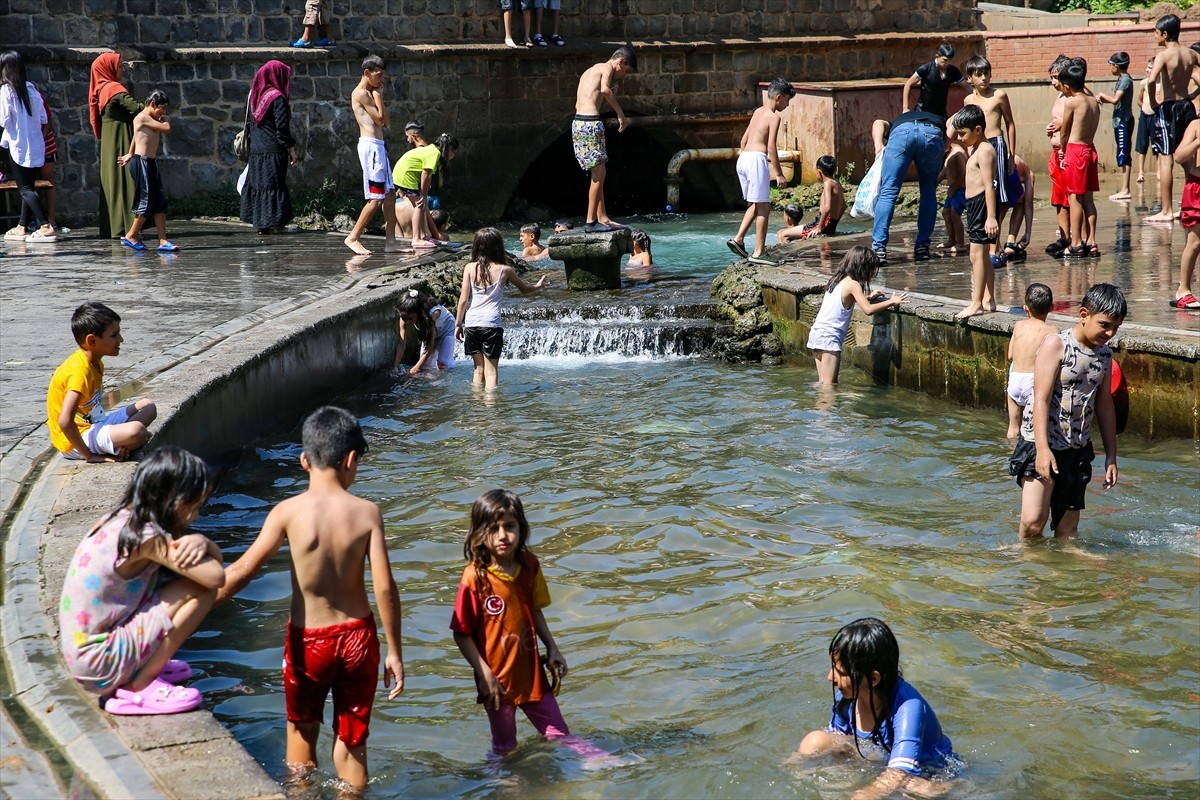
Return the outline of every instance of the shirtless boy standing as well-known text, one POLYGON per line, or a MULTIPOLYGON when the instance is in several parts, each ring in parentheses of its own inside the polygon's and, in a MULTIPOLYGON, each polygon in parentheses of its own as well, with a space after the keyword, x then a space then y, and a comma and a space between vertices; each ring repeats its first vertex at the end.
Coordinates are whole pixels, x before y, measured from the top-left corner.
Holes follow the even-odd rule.
POLYGON ((994 176, 997 162, 995 150, 985 136, 985 120, 983 112, 977 105, 966 105, 950 119, 950 123, 959 141, 968 151, 965 180, 966 202, 966 232, 972 269, 972 296, 970 304, 956 315, 957 320, 997 310, 994 292, 994 270, 990 258, 990 249, 995 244, 999 230, 996 211, 997 203, 994 176))
POLYGON ((1046 321, 1053 304, 1053 294, 1049 287, 1041 283, 1032 283, 1026 289, 1024 307, 1027 318, 1019 321, 1013 327, 1007 354, 1010 367, 1007 388, 1008 427, 1007 438, 1013 439, 1019 435, 1024 407, 1032 401, 1036 354, 1046 335, 1057 334, 1059 330, 1046 321))
POLYGON ((1146 222, 1172 222, 1175 218, 1173 200, 1173 155, 1187 126, 1197 114, 1189 96, 1189 85, 1200 77, 1200 55, 1179 43, 1180 18, 1173 14, 1167 14, 1155 23, 1156 42, 1162 49, 1156 55, 1147 80, 1149 101, 1156 114, 1156 123, 1152 145, 1158 156, 1158 172, 1161 209, 1158 213, 1147 217, 1146 222), (1161 83, 1163 98, 1157 97, 1161 83))
POLYGON ((385 64, 379 56, 371 55, 362 61, 363 74, 351 97, 352 109, 360 131, 358 154, 362 169, 365 204, 353 229, 343 242, 358 255, 369 255, 370 251, 361 244, 360 237, 382 203, 385 220, 385 253, 399 250, 396 239, 395 187, 383 137, 389 126, 389 117, 382 98, 382 87, 385 75, 385 64))
POLYGON ((147 249, 141 239, 141 232, 148 219, 153 217, 159 239, 158 252, 176 252, 179 248, 167 239, 166 222, 167 203, 157 166, 157 155, 161 136, 171 131, 171 125, 167 116, 168 98, 162 91, 155 90, 148 99, 145 107, 134 119, 132 137, 128 153, 118 158, 118 164, 128 167, 135 188, 132 210, 135 219, 122 241, 124 245, 138 251, 147 249))
POLYGON ((1062 69, 1059 75, 1060 87, 1065 97, 1060 135, 1063 142, 1062 162, 1063 182, 1070 204, 1070 231, 1071 245, 1063 254, 1069 258, 1099 258, 1100 251, 1095 239, 1097 213, 1093 193, 1099 189, 1097 152, 1093 144, 1100 117, 1100 104, 1094 95, 1086 89, 1084 68, 1073 62, 1062 69))
POLYGON ((771 81, 761 106, 756 109, 740 142, 740 153, 737 163, 737 172, 743 195, 748 207, 735 237, 725 243, 737 255, 755 262, 770 264, 763 256, 770 212, 770 185, 772 178, 781 189, 787 184, 778 160, 777 140, 780 123, 779 112, 785 109, 796 92, 790 83, 781 77, 771 81), (756 238, 753 254, 746 251, 743 241, 751 225, 755 224, 756 238))
POLYGON ((295 779, 305 779, 317 766, 316 746, 328 693, 333 692, 333 762, 339 779, 360 793, 367 786, 366 742, 380 663, 379 640, 364 580, 364 560, 369 560, 373 586, 387 646, 383 683, 385 689, 395 680, 387 699, 395 699, 404 688, 400 635, 401 606, 398 591, 392 576, 381 515, 377 505, 348 493, 367 445, 357 420, 346 410, 327 406, 314 411, 303 423, 301 465, 310 475, 307 491, 280 503, 270 512, 258 537, 246 552, 226 569, 226 582, 216 601, 220 603, 239 593, 287 540, 290 555, 293 593, 285 643, 283 675, 287 716, 286 761, 295 779))
POLYGON ((1056 93, 1056 98, 1051 110, 1051 119, 1045 130, 1050 140, 1051 150, 1047 164, 1051 184, 1050 201, 1056 213, 1057 229, 1057 239, 1045 248, 1045 252, 1055 258, 1059 257, 1070 245, 1070 232, 1069 199, 1064 188, 1061 164, 1062 146, 1060 130, 1065 99, 1059 81, 1059 75, 1062 69, 1070 63, 1070 58, 1061 53, 1049 66, 1049 83, 1056 93))
POLYGON ((604 184, 606 176, 607 153, 604 123, 600 116, 601 98, 617 113, 618 132, 624 132, 629 123, 616 99, 615 86, 630 73, 637 71, 637 57, 632 47, 624 46, 617 49, 607 62, 595 64, 584 72, 578 84, 574 119, 571 125, 572 143, 576 159, 582 169, 589 171, 590 175, 585 232, 604 232, 626 227, 613 221, 605 211, 604 184))
MULTIPOLYGON (((1016 151, 1016 127, 1007 93, 991 86, 992 68, 990 62, 982 56, 976 55, 969 59, 964 66, 968 81, 973 88, 973 92, 964 98, 964 105, 976 105, 983 111, 985 120, 985 136, 995 151, 997 160, 994 178, 997 202, 998 224, 1002 224, 1007 211, 1020 200, 1021 187, 1014 170, 1014 155, 1016 151)), ((997 246, 994 246, 989 254, 993 261, 993 266, 1005 266, 997 246)))

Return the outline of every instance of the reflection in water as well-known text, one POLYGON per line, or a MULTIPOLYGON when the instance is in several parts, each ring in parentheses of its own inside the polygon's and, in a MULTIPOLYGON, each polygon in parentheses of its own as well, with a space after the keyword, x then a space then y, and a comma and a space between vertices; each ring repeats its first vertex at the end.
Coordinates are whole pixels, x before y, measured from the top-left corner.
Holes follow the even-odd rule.
MULTIPOLYGON (((400 701, 376 703, 369 747, 373 778, 368 797, 843 797, 872 778, 876 768, 855 760, 798 767, 784 763, 805 732, 829 720, 828 641, 843 623, 868 614, 887 620, 901 641, 901 668, 931 703, 967 766, 950 798, 1194 797, 1200 732, 1195 699, 1200 547, 1194 525, 1196 451, 1178 444, 1122 440, 1122 481, 1111 492, 1090 491, 1079 543, 1017 544, 1018 490, 1007 475, 1003 415, 948 406, 907 392, 878 388, 852 370, 835 392, 818 392, 810 365, 769 370, 676 359, 606 363, 575 357, 504 362, 503 387, 487 404, 471 390, 466 363, 438 384, 375 382, 342 402, 362 418, 371 445, 355 490, 382 505, 392 562, 403 598, 407 687, 400 701), (646 761, 589 773, 579 758, 520 727, 522 745, 512 757, 490 765, 483 758, 489 739, 470 676, 448 632, 470 503, 495 485, 521 493, 553 597, 546 617, 573 672, 559 699, 573 730, 608 751, 646 761)), ((240 682, 205 689, 216 714, 275 776, 282 775, 284 710, 279 666, 290 587, 283 556, 236 600, 212 613, 184 655, 206 674, 240 682)), ((232 559, 251 542, 272 503, 304 487, 294 442, 249 450, 199 521, 232 559)))

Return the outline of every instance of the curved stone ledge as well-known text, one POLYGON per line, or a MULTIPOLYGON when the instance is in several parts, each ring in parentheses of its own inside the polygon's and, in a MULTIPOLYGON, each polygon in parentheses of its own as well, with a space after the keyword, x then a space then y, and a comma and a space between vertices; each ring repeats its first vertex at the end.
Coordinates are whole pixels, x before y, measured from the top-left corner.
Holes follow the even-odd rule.
MULTIPOLYGON (((79 538, 122 492, 136 465, 127 463, 94 467, 54 456, 45 459, 9 526, 4 555, 5 601, 0 611, 0 628, 12 694, 48 739, 65 755, 77 775, 101 797, 158 798, 282 798, 282 790, 207 710, 161 717, 110 717, 71 680, 59 656, 56 608, 63 577, 79 538)), ((346 390, 378 369, 391 365, 397 343, 393 305, 400 293, 418 281, 408 267, 341 281, 231 321, 145 363, 143 395, 155 397, 159 410, 154 443, 184 446, 207 459, 217 459, 267 433, 291 427, 311 406, 346 390)), ((63 791, 46 787, 46 797, 63 791)), ((449 255, 423 261, 450 260, 449 255)))

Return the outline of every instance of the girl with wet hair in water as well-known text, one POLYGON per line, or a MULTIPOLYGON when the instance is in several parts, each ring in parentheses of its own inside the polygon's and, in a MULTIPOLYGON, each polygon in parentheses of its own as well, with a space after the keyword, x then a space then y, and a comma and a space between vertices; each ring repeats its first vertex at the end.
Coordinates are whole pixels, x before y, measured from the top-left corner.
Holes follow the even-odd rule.
POLYGON ((830 722, 825 729, 811 732, 801 742, 797 756, 808 757, 834 752, 848 753, 852 741, 855 753, 862 756, 860 740, 866 740, 888 753, 887 768, 874 782, 854 797, 885 797, 902 788, 913 793, 933 793, 939 788, 932 785, 931 776, 945 777, 958 764, 950 741, 944 734, 933 710, 918 692, 903 679, 899 664, 899 647, 895 636, 885 623, 875 618, 863 618, 846 625, 838 632, 829 645, 830 668, 827 678, 833 686, 833 704, 830 722))
POLYGON ((451 312, 419 289, 414 288, 406 291, 397 305, 399 320, 399 341, 393 369, 398 368, 407 348, 409 331, 415 333, 420 346, 419 358, 409 371, 412 376, 424 371, 432 371, 452 368, 455 363, 454 349, 455 345, 455 319, 451 312))
POLYGON ((503 346, 503 329, 501 323, 501 307, 505 283, 513 283, 523 294, 542 290, 546 281, 545 275, 535 284, 527 284, 508 263, 502 236, 495 228, 487 227, 476 231, 472 245, 471 260, 464 269, 456 318, 456 337, 464 342, 464 353, 474 361, 473 383, 491 391, 498 386, 498 363, 503 346))
POLYGON ((653 259, 651 251, 651 239, 648 233, 640 229, 634 229, 631 234, 633 252, 628 262, 627 266, 636 266, 649 267, 653 265, 653 259))

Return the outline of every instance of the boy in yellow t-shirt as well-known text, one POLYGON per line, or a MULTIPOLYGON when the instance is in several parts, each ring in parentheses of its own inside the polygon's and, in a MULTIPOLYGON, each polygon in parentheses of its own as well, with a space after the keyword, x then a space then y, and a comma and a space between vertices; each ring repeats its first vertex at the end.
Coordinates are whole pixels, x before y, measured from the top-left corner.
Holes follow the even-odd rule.
POLYGON ((102 357, 118 355, 122 341, 119 315, 99 302, 89 302, 78 307, 72 315, 71 329, 79 348, 57 368, 50 382, 47 399, 48 425, 52 443, 65 457, 95 463, 125 459, 130 451, 146 443, 149 437, 147 427, 157 416, 156 405, 149 398, 105 413, 99 403, 104 370, 102 357))

